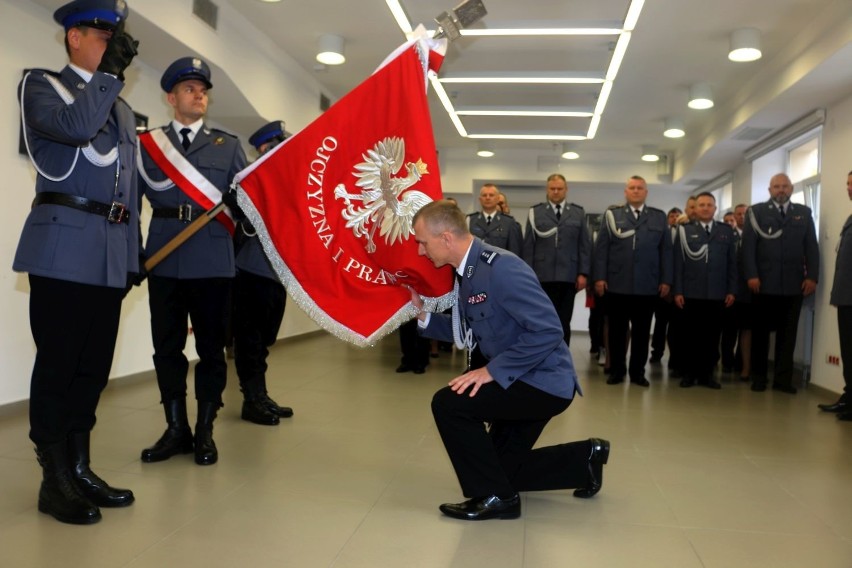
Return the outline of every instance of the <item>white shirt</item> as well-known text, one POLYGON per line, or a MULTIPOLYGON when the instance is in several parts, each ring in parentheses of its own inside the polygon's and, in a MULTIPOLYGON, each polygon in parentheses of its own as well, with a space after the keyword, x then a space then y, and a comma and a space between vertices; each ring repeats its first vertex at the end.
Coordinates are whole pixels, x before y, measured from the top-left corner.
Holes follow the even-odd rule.
POLYGON ((197 133, 203 125, 203 119, 199 119, 192 124, 186 125, 181 123, 176 120, 172 120, 172 127, 175 131, 180 137, 181 129, 188 128, 192 131, 187 135, 191 143, 194 139, 197 133))

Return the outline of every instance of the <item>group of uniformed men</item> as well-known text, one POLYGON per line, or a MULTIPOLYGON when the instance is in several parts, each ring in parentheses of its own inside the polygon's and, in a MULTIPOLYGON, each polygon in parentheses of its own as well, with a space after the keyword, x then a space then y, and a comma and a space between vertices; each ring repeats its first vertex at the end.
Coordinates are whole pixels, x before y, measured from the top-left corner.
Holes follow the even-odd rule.
MULTIPOLYGON (((90 438, 99 397, 109 378, 122 301, 130 288, 147 277, 156 375, 168 428, 157 442, 140 453, 143 462, 158 462, 182 453, 192 453, 199 466, 216 463, 218 456, 212 429, 226 384, 225 348, 233 297, 235 362, 244 399, 241 417, 256 424, 274 425, 294 412, 269 398, 265 381, 267 349, 276 340, 285 307, 286 292, 265 257, 249 223, 242 219, 230 189, 234 175, 248 165, 238 138, 204 124, 212 78, 207 64, 197 57, 183 57, 168 66, 160 81, 175 118, 166 126, 137 135, 135 115, 119 95, 124 85, 124 72, 137 53, 138 43, 124 29, 128 10, 124 0, 74 0, 57 9, 53 17, 64 29, 69 63, 59 73, 35 68, 25 75, 19 89, 25 144, 37 172, 36 195, 22 233, 12 268, 29 274, 31 327, 36 349, 30 396, 30 432, 43 473, 37 508, 65 523, 88 524, 101 520, 100 507, 126 507, 135 501, 132 491, 112 487, 90 469, 90 438), (230 206, 146 272, 146 257, 160 250, 198 218, 224 200, 230 206), (188 362, 184 354, 190 320, 199 360, 195 368, 196 425, 190 429, 186 405, 188 362), (154 208, 146 244, 142 246, 139 213, 143 194, 154 208), (241 245, 235 254, 235 231, 241 245)), ((249 141, 262 154, 285 139, 284 123, 277 121, 260 128, 249 141)))
MULTIPOLYGON (((807 206, 790 202, 793 188, 788 175, 773 175, 769 185, 770 200, 750 206, 739 205, 731 215, 736 225, 715 220, 717 209, 714 195, 706 192, 690 197, 684 215, 676 208, 667 214, 646 204, 648 192, 645 180, 635 175, 626 182, 624 205, 610 207, 605 213, 593 246, 583 208, 567 201, 567 185, 564 177, 555 173, 547 179, 547 201, 531 208, 519 254, 514 235, 518 224, 504 214, 495 229, 488 222, 497 188, 487 184, 480 192, 482 211, 469 215, 470 231, 487 243, 518 253, 534 270, 560 316, 567 344, 575 293, 588 285, 606 314, 610 360, 608 384, 620 384, 628 377, 631 383, 645 387, 650 384, 645 375, 652 319, 656 310, 659 323, 669 321, 670 375, 680 379, 680 387, 701 385, 714 389, 722 388, 715 377, 724 327, 733 328, 733 340, 726 336, 723 368, 730 371, 734 365, 734 346, 739 340, 742 375, 756 393, 768 388, 769 333, 777 333, 771 389, 795 395, 793 380, 793 355, 802 300, 816 291, 819 267, 819 254, 812 212, 807 206)), ((651 362, 660 362, 666 332, 657 335, 651 362)), ((845 398, 831 406, 834 411, 846 411, 845 398)))

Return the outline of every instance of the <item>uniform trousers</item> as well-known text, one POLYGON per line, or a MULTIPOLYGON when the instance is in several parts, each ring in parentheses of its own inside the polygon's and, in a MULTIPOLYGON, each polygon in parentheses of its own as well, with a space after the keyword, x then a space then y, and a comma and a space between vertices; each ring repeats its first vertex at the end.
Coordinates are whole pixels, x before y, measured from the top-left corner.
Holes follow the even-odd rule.
POLYGON ((838 326, 841 356, 843 364, 843 373, 845 385, 844 392, 847 395, 852 395, 852 306, 838 306, 838 326))
POLYGON ((733 370, 737 365, 737 345, 740 328, 738 318, 739 313, 733 306, 729 309, 724 309, 722 317, 722 327, 720 345, 720 355, 723 369, 733 370))
POLYGON ((771 331, 776 330, 773 384, 792 387, 793 360, 799 317, 803 299, 802 295, 790 296, 755 294, 752 300, 754 315, 752 335, 752 378, 755 383, 766 383, 768 374, 769 339, 771 331))
POLYGON ((474 397, 469 397, 469 389, 460 395, 445 387, 435 394, 432 401, 432 410, 436 425, 460 483, 464 497, 471 498, 498 495, 504 496, 523 491, 538 491, 586 487, 589 482, 589 458, 592 448, 589 440, 532 449, 548 421, 568 408, 573 400, 556 397, 520 381, 516 381, 506 390, 496 382, 484 383, 474 397))
POLYGON ((652 356, 660 358, 664 355, 667 338, 667 334, 673 310, 676 309, 670 298, 659 298, 655 301, 654 318, 654 325, 651 346, 652 356))
POLYGON ((34 443, 47 445, 66 440, 70 432, 89 432, 96 423, 96 410, 101 393, 107 384, 113 358, 124 289, 90 285, 50 278, 30 275, 29 280, 31 290, 29 307, 31 332, 36 346, 36 355, 31 380, 29 411, 31 428, 30 437, 34 443))
POLYGON ((263 382, 267 368, 268 348, 276 342, 285 311, 286 301, 286 290, 279 281, 239 270, 234 281, 234 303, 233 320, 235 366, 241 385, 263 382))
POLYGON ((554 305, 563 329, 563 333, 566 344, 570 346, 570 342, 571 330, 570 326, 574 307, 576 291, 576 282, 542 282, 541 286, 554 305))
POLYGON ((689 341, 684 342, 684 371, 687 377, 705 383, 711 379, 714 369, 719 359, 719 347, 722 330, 722 322, 725 310, 724 301, 703 299, 685 298, 683 313, 685 324, 684 332, 689 336, 689 341))
POLYGON ((418 331, 417 323, 418 319, 413 319, 401 325, 399 329, 400 343, 402 354, 401 364, 412 369, 424 369, 429 363, 429 355, 431 347, 431 340, 420 335, 418 331))
POLYGON ((644 378, 645 368, 648 358, 650 331, 653 314, 657 296, 633 295, 618 294, 607 292, 608 304, 607 312, 609 320, 609 342, 611 354, 611 377, 616 378, 622 378, 629 372, 630 380, 636 380, 644 378), (628 370, 627 363, 627 335, 630 329, 630 361, 628 370))
POLYGON ((210 402, 222 407, 222 395, 226 382, 227 366, 224 352, 230 307, 232 278, 176 279, 151 275, 148 280, 154 354, 153 358, 162 401, 186 398, 187 386, 188 360, 183 353, 188 335, 188 318, 191 325, 199 361, 195 367, 195 395, 198 402, 210 402))

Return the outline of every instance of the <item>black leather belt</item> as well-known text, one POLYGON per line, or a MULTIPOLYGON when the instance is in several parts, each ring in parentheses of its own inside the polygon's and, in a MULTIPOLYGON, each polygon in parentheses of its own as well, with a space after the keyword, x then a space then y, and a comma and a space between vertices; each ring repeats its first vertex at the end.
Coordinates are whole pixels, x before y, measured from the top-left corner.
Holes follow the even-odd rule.
POLYGON ((184 222, 189 223, 201 216, 206 212, 201 208, 194 209, 191 204, 184 204, 176 208, 157 208, 153 209, 153 217, 162 218, 170 218, 177 219, 184 222))
POLYGON ((51 204, 60 205, 104 217, 108 222, 116 224, 129 222, 130 217, 130 213, 127 209, 127 206, 118 202, 104 203, 73 195, 55 192, 43 192, 37 193, 32 203, 33 208, 40 205, 51 204))

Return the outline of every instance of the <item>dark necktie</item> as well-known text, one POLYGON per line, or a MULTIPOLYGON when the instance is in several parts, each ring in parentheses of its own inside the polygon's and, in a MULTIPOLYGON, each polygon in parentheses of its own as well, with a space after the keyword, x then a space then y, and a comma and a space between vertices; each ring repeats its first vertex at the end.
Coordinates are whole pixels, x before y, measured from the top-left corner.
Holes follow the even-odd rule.
POLYGON ((491 215, 487 215, 486 218, 486 224, 490 226, 492 218, 491 215))
POLYGON ((640 216, 641 212, 641 210, 639 209, 634 209, 634 215, 636 220, 638 220, 640 216))
POLYGON ((785 213, 785 207, 783 206, 779 206, 779 211, 782 218, 783 219, 785 219, 786 214, 785 213))
POLYGON ((184 150, 188 150, 191 143, 189 138, 189 134, 193 131, 189 128, 183 128, 180 130, 181 138, 181 143, 184 150))
POLYGON ((709 224, 704 226, 706 234, 709 236, 711 232, 711 228, 709 224))
POLYGON ((556 207, 556 214, 557 220, 560 220, 561 218, 561 204, 557 204, 556 207))

